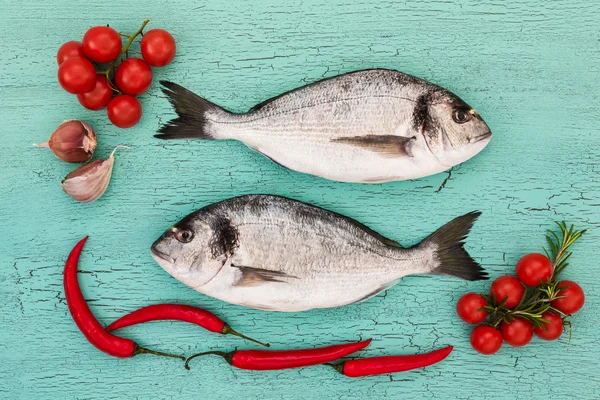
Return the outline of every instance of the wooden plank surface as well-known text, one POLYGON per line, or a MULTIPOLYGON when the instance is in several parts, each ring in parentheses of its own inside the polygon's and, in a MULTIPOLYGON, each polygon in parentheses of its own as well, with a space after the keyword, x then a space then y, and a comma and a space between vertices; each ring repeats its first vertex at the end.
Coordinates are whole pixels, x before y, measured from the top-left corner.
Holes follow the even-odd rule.
MULTIPOLYGON (((600 351, 596 324, 599 300, 600 178, 599 169, 600 6, 597 1, 401 1, 302 1, 298 2, 148 1, 12 1, 0 1, 0 137, 0 224, 3 234, 0 243, 0 399, 117 398, 276 398, 533 399, 600 398, 600 351), (468 343, 470 328, 460 323, 454 312, 455 301, 466 291, 486 291, 490 282, 469 283, 446 277, 422 276, 405 278, 399 285, 363 303, 342 308, 289 314, 271 313, 234 306, 200 295, 167 275, 149 256, 149 246, 167 226, 202 205, 245 193, 268 193, 288 196, 341 212, 404 244, 415 243, 456 215, 479 208, 483 213, 468 240, 468 249, 494 277, 511 272, 520 255, 541 249, 545 229, 561 219, 590 231, 577 243, 567 277, 580 282, 586 292, 587 306, 573 318, 573 339, 547 343, 536 339, 524 348, 505 347, 493 357, 477 356, 468 343), (412 181, 373 185, 337 183, 286 171, 235 142, 160 142, 152 137, 160 123, 173 115, 156 82, 141 98, 145 114, 140 124, 126 131, 110 126, 104 113, 84 110, 56 84, 55 52, 62 42, 80 38, 88 27, 109 23, 120 31, 134 32, 146 16, 153 19, 150 26, 169 29, 178 41, 178 54, 171 66, 155 71, 155 79, 171 79, 234 111, 244 111, 259 101, 320 78, 369 67, 393 68, 421 77, 452 90, 479 111, 495 134, 491 143, 479 156, 447 173, 412 181), (456 351, 440 365, 407 373, 351 380, 326 367, 260 373, 233 369, 216 357, 198 360, 188 372, 176 361, 147 356, 115 360, 90 347, 69 317, 62 287, 62 265, 71 247, 84 235, 91 235, 82 258, 80 280, 93 310, 104 323, 140 306, 162 301, 200 305, 224 317, 231 325, 280 349, 322 345, 368 337, 376 339, 362 356, 421 352, 452 344, 456 351), (132 146, 118 153, 113 180, 105 196, 95 204, 76 204, 61 191, 59 182, 73 168, 30 144, 43 141, 63 119, 89 120, 99 134, 98 156, 105 157, 117 143, 132 146)), ((213 335, 186 324, 162 322, 122 331, 143 345, 190 354, 203 350, 254 347, 237 339, 213 335)))

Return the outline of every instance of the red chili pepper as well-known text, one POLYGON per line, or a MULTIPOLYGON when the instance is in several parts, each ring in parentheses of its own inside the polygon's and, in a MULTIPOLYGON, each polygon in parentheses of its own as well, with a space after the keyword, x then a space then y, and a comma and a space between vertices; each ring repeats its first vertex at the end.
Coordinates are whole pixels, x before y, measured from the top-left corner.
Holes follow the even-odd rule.
POLYGON ((146 322, 160 320, 174 320, 192 323, 200 326, 212 332, 223 334, 231 334, 259 344, 268 347, 269 345, 246 336, 234 330, 227 324, 215 315, 203 309, 187 305, 175 304, 158 304, 144 307, 122 317, 109 325, 105 330, 110 331, 146 322))
POLYGON ((338 365, 328 364, 344 375, 350 377, 361 377, 370 375, 385 374, 397 372, 401 372, 432 365, 441 361, 447 357, 453 349, 453 345, 424 354, 376 357, 344 361, 338 365))
POLYGON ((209 354, 213 354, 221 356, 231 365, 237 368, 249 370, 275 370, 302 367, 330 362, 348 355, 364 348, 370 344, 371 338, 366 341, 335 345, 320 348, 293 350, 238 350, 228 353, 217 351, 210 351, 193 355, 186 360, 185 368, 189 370, 189 362, 196 357, 209 354))
POLYGON ((86 302, 80 289, 77 277, 78 262, 83 246, 88 238, 86 235, 73 249, 69 255, 65 265, 64 276, 64 285, 67 305, 72 316, 77 326, 91 344, 100 350, 112 356, 123 358, 127 358, 139 354, 148 353, 163 356, 185 359, 185 357, 155 351, 144 348, 140 346, 132 340, 126 338, 122 338, 111 334, 106 331, 95 317, 86 302))

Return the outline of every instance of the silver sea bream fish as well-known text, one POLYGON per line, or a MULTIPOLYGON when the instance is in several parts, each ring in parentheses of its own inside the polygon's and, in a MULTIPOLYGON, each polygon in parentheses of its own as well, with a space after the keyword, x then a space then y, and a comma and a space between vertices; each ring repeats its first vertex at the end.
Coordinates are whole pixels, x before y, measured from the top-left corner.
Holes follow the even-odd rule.
POLYGON ((166 231, 151 247, 152 256, 169 274, 199 292, 224 301, 258 309, 289 312, 341 306, 363 301, 396 284, 402 277, 413 274, 442 274, 472 280, 486 279, 487 274, 481 267, 463 248, 464 239, 480 212, 471 212, 453 220, 413 247, 405 248, 398 243, 386 238, 351 218, 317 207, 283 197, 267 195, 247 195, 230 199, 207 206, 189 215, 166 231))
POLYGON ((394 70, 375 69, 354 72, 326 79, 285 93, 255 106, 248 113, 234 114, 171 82, 163 82, 164 90, 179 117, 161 127, 156 137, 163 139, 236 139, 280 165, 289 169, 337 181, 371 183, 418 178, 441 172, 467 160, 482 150, 490 142, 491 132, 477 112, 451 92, 421 79, 394 70))

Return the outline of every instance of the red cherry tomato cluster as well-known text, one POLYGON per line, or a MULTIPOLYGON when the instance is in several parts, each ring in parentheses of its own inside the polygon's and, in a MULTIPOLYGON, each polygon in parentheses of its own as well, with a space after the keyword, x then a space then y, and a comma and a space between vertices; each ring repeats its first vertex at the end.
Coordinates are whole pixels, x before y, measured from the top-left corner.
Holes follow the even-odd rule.
POLYGON ((585 300, 584 292, 578 284, 569 280, 557 281, 553 279, 554 265, 544 254, 532 253, 521 258, 516 265, 516 277, 507 275, 498 277, 491 285, 489 295, 482 295, 474 293, 467 293, 460 298, 456 306, 458 316, 465 322, 471 324, 480 324, 487 320, 486 324, 475 327, 470 336, 471 345, 477 352, 487 355, 496 353, 505 341, 508 345, 520 347, 528 344, 535 335, 544 340, 556 340, 562 335, 564 326, 569 323, 563 319, 581 309, 585 300), (541 305, 546 310, 539 316, 535 310, 541 305), (528 294, 527 288, 533 294, 528 294))
POLYGON ((145 33, 142 32, 149 20, 145 20, 141 28, 134 35, 125 35, 108 26, 92 27, 85 33, 81 42, 71 41, 64 43, 59 49, 56 57, 58 65, 58 80, 62 88, 68 92, 76 95, 80 104, 87 109, 96 111, 106 108, 109 120, 117 127, 128 128, 137 124, 142 117, 142 108, 140 103, 135 97, 144 93, 149 87, 152 81, 152 70, 150 66, 161 67, 170 63, 175 56, 176 44, 171 34, 161 29, 152 29, 145 33), (142 58, 126 58, 120 62, 121 57, 126 55, 134 39, 141 34, 142 36, 140 45, 142 58), (100 64, 108 64, 105 68, 99 69, 100 64), (128 39, 124 46, 122 36, 128 39))

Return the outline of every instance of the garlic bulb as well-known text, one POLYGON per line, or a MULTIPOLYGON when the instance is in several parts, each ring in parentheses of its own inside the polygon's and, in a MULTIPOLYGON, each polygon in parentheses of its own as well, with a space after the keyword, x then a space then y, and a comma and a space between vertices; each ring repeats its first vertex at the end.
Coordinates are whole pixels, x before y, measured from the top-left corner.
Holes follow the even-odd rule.
POLYGON ((34 145, 38 147, 49 147, 54 154, 61 160, 72 163, 82 163, 90 160, 96 147, 97 141, 95 132, 91 126, 85 122, 77 120, 66 120, 60 124, 50 136, 48 142, 34 145))
POLYGON ((128 147, 119 145, 113 151, 107 160, 95 160, 74 170, 67 175, 61 183, 62 189, 75 200, 81 202, 93 202, 102 196, 105 192, 109 184, 115 159, 114 154, 119 147, 128 147))

